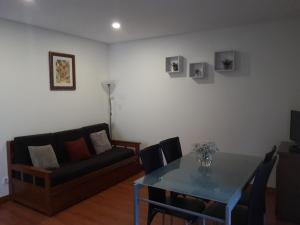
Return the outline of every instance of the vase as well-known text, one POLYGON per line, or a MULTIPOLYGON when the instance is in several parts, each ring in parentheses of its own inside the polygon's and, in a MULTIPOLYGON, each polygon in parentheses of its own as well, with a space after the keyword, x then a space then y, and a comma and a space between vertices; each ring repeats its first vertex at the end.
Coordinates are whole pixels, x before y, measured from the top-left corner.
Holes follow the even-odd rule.
POLYGON ((207 152, 201 152, 203 153, 198 153, 198 162, 200 162, 200 165, 204 167, 210 167, 212 164, 212 154, 207 152))
POLYGON ((224 69, 228 70, 231 69, 231 64, 224 64, 224 69))

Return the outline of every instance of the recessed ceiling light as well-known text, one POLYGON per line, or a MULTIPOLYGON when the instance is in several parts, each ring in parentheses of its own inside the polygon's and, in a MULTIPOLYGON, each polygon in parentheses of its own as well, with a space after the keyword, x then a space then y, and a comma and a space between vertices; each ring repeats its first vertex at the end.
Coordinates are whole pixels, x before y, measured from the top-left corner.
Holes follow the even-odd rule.
POLYGON ((23 0, 24 2, 29 3, 34 3, 35 0, 23 0))
POLYGON ((121 24, 118 22, 113 22, 112 25, 113 28, 116 29, 120 29, 121 28, 121 24))

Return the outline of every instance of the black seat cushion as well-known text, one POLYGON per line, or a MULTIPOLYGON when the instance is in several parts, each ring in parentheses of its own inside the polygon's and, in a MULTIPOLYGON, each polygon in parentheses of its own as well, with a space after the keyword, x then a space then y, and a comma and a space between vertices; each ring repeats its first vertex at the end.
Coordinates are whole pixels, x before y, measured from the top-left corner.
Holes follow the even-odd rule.
MULTIPOLYGON (((180 208, 187 210, 193 211, 197 213, 199 213, 203 211, 205 207, 205 202, 200 199, 189 198, 181 197, 177 196, 179 197, 173 198, 167 198, 167 204, 171 205, 175 207, 180 208)), ((195 216, 185 213, 174 210, 167 209, 169 210, 166 211, 170 211, 170 214, 176 217, 182 218, 186 220, 187 221, 194 221, 197 217, 195 219, 195 216)))
POLYGON ((33 146, 52 145, 53 149, 57 155, 57 146, 54 135, 51 133, 46 133, 48 134, 43 134, 26 136, 18 137, 14 138, 13 149, 14 147, 13 162, 14 163, 19 163, 21 164, 32 165, 32 164, 28 148, 28 146, 33 146))
POLYGON ((108 138, 111 143, 111 141, 109 133, 109 129, 108 124, 104 123, 100 123, 102 124, 99 124, 88 126, 81 128, 81 130, 82 134, 85 139, 86 143, 92 154, 96 154, 95 150, 90 138, 90 134, 93 133, 98 132, 104 130, 105 130, 108 138))
MULTIPOLYGON (((237 205, 233 210, 231 215, 232 221, 232 225, 248 225, 248 207, 237 205)), ((226 206, 223 204, 218 203, 214 203, 205 209, 202 213, 209 216, 222 219, 225 219, 225 214, 226 206)))
POLYGON ((130 149, 117 147, 113 147, 112 149, 98 155, 94 155, 90 158, 86 160, 74 163, 70 163, 62 166, 62 167, 52 171, 51 178, 52 186, 54 186, 84 175, 91 172, 113 164, 130 157, 134 155, 134 151, 130 149))

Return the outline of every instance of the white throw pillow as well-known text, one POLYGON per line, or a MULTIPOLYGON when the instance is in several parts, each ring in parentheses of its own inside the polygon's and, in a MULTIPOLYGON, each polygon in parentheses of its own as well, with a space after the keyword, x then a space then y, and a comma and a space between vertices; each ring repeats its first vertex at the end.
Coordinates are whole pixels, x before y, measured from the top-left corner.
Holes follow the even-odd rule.
POLYGON ((54 151, 51 145, 45 145, 43 146, 28 146, 28 148, 33 166, 36 167, 44 169, 50 169, 59 168, 59 165, 54 151))
POLYGON ((98 132, 92 133, 91 132, 90 137, 93 144, 93 146, 96 152, 96 154, 100 154, 106 151, 111 149, 112 147, 108 138, 105 130, 103 130, 98 132))

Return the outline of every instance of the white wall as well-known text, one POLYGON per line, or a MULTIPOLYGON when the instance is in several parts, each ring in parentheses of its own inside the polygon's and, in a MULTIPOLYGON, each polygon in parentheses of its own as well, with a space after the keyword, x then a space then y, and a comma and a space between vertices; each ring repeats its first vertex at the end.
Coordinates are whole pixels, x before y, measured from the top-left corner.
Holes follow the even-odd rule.
MULTIPOLYGON (((262 155, 274 145, 289 138, 289 113, 291 108, 300 109, 300 63, 299 59, 300 45, 300 20, 211 31, 110 45, 109 50, 105 44, 11 22, 0 20, 0 106, 0 179, 7 175, 6 154, 5 142, 16 136, 56 131, 80 127, 84 125, 107 121, 107 97, 99 83, 107 77, 109 69, 111 78, 117 80, 117 86, 113 93, 114 97, 113 104, 114 137, 140 141, 146 146, 172 136, 180 136, 184 152, 189 152, 193 143, 205 140, 215 140, 222 151, 262 155), (49 91, 48 50, 76 54, 76 69, 77 91, 49 91), (164 72, 164 64, 165 56, 183 55, 189 63, 202 61, 210 64, 208 79, 196 81, 187 77, 172 77, 164 72), (213 71, 214 51, 235 48, 239 53, 239 69, 236 73, 222 74, 213 71)), ((0 184, 0 196, 8 194, 7 185, 0 184)))
MULTIPOLYGON (((5 146, 6 142, 16 136, 58 131, 66 129, 77 128, 81 126, 108 121, 107 115, 107 96, 101 87, 101 80, 107 79, 108 74, 107 65, 107 46, 104 44, 63 34, 36 28, 2 20, 0 20, 0 47, 1 51, 0 58, 0 142, 0 176, 1 180, 7 173, 6 156, 6 150, 5 146), (49 91, 49 76, 48 51, 56 51, 66 53, 75 54, 76 60, 76 69, 77 91, 49 91)), ((0 196, 8 194, 7 185, 0 184, 0 196)))
MULTIPOLYGON (((214 140, 222 151, 258 155, 262 155, 282 140, 288 140, 289 134, 289 118, 291 109, 300 109, 300 61, 299 57, 300 47, 300 20, 277 23, 256 25, 173 36, 111 45, 109 49, 110 76, 118 82, 114 94, 114 136, 124 139, 141 141, 144 145, 150 145, 158 142, 162 139, 179 135, 184 153, 190 152, 192 144, 201 141, 214 140), (183 55, 189 63, 194 62, 209 62, 209 78, 205 80, 194 80, 188 77, 173 77, 164 72, 165 66, 165 56, 183 55), (218 73, 213 71, 214 51, 232 49, 239 51, 238 71, 232 73, 218 73)), ((274 174, 271 182, 274 186, 274 174)))

